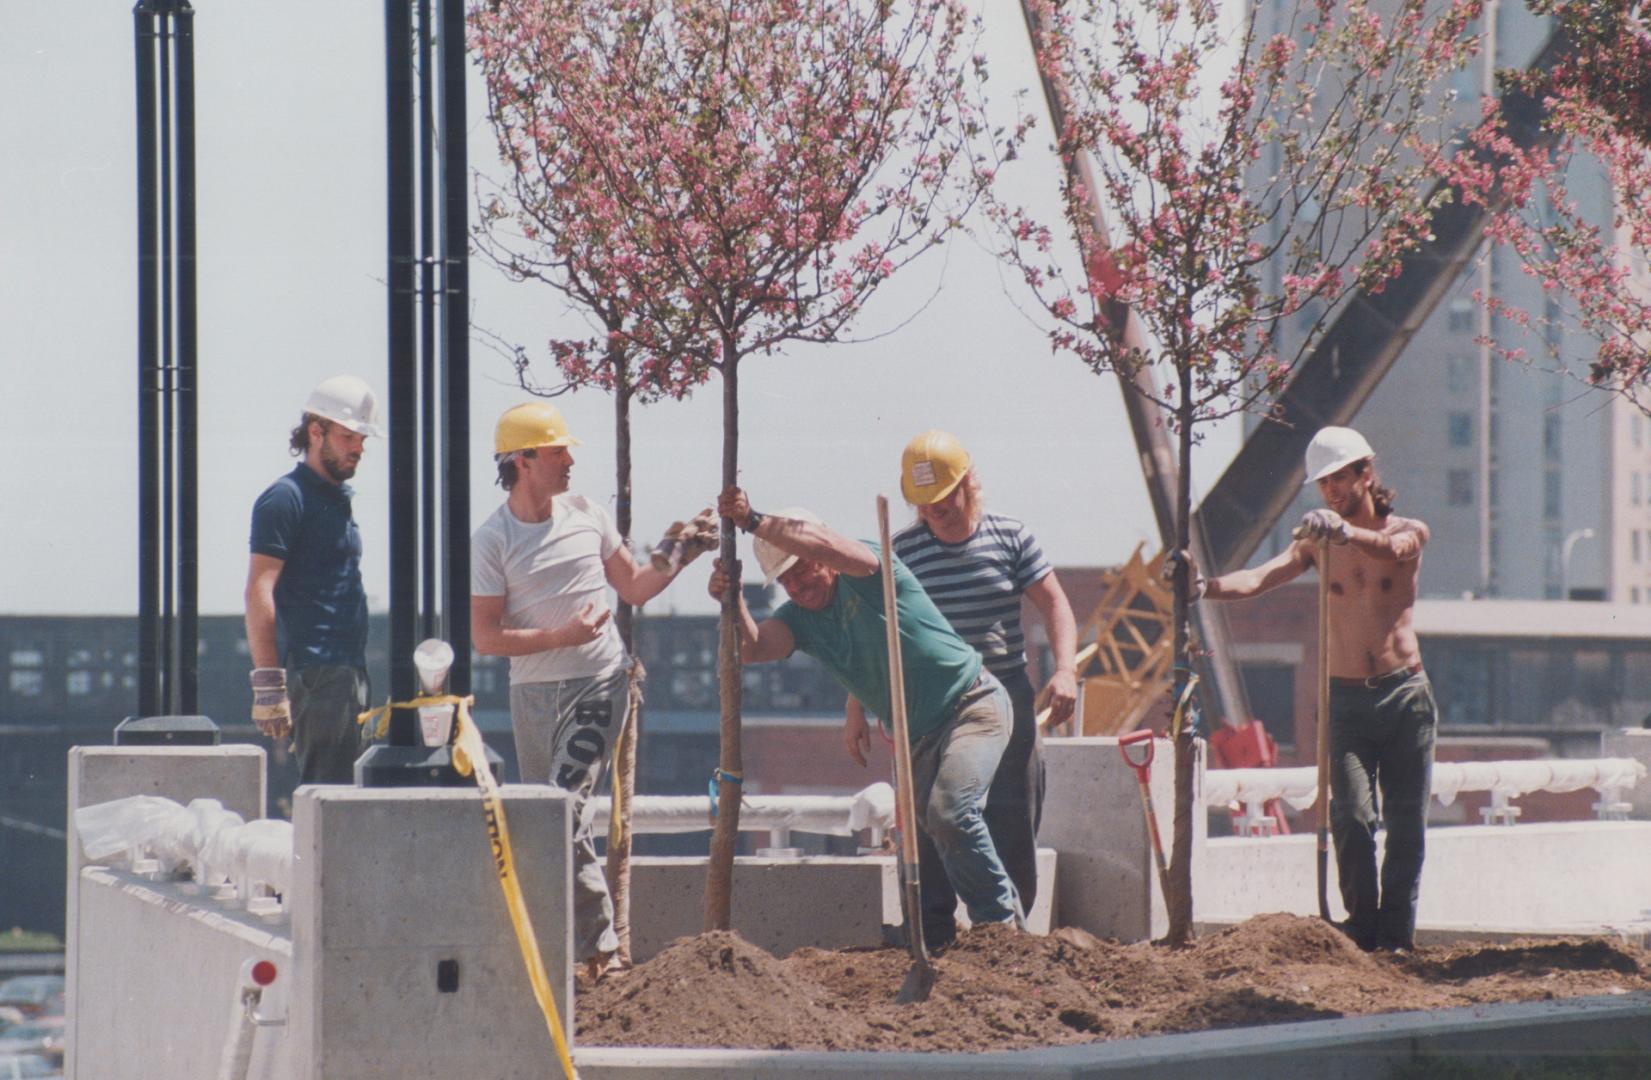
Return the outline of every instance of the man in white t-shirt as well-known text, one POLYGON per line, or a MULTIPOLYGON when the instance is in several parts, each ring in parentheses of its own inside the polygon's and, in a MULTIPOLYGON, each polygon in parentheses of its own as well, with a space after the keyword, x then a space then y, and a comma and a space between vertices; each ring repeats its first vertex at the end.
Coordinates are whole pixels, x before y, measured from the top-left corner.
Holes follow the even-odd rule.
MULTIPOLYGON (((576 955, 598 975, 618 946, 610 897, 593 845, 586 803, 607 764, 610 745, 623 723, 630 663, 610 616, 606 591, 610 584, 624 601, 639 606, 662 591, 678 571, 638 567, 606 509, 568 491, 574 440, 558 410, 540 401, 507 409, 497 424, 495 442, 499 482, 508 494, 505 503, 477 529, 472 539, 472 635, 480 654, 510 656, 511 714, 521 780, 558 786, 573 794, 576 812, 574 906, 576 955)), ((708 546, 703 543, 686 549, 681 566, 708 546)))

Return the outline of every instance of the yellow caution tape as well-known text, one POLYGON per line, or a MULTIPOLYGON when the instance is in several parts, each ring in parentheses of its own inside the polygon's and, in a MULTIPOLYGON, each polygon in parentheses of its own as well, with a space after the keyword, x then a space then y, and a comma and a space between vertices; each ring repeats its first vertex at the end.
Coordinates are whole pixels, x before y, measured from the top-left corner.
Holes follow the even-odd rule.
POLYGON ((374 716, 383 713, 378 732, 383 737, 391 708, 449 704, 456 706, 456 733, 452 753, 453 766, 461 775, 474 776, 481 793, 493 860, 534 994, 544 1016, 566 1080, 578 1080, 547 973, 514 864, 514 860, 502 798, 487 761, 485 744, 470 715, 472 696, 436 695, 422 696, 403 703, 393 703, 359 714, 357 723, 368 724, 374 716))
POLYGON ((467 697, 458 701, 457 734, 452 753, 454 767, 463 775, 474 775, 482 795, 489 836, 492 842, 494 863, 519 945, 536 998, 543 1013, 565 1077, 569 1080, 577 1080, 578 1074, 574 1066, 522 890, 514 869, 514 861, 502 799, 486 758, 486 750, 481 734, 471 721, 469 710, 471 699, 467 697))

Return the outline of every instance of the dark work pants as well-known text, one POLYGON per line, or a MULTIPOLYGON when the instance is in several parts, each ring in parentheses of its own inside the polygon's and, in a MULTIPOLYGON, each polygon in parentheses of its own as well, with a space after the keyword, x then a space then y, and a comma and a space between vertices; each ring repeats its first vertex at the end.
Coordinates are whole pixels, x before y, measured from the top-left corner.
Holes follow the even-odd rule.
POLYGON ((354 766, 363 749, 363 733, 357 717, 367 706, 370 691, 366 670, 347 666, 312 666, 288 671, 288 688, 292 719, 292 741, 300 770, 300 784, 353 784, 354 766))
MULTIPOLYGON (((993 778, 983 816, 999 857, 1018 894, 1022 912, 1029 914, 1037 893, 1036 860, 1036 835, 1040 824, 1045 782, 1040 739, 1036 726, 1033 688, 1023 669, 999 678, 1011 697, 1013 724, 1009 741, 993 778)), ((935 847, 926 832, 918 830, 919 876, 921 884, 925 943, 931 948, 944 945, 955 939, 957 898, 935 847)))
POLYGON ((1410 947, 1413 943, 1436 734, 1436 704, 1426 672, 1379 680, 1375 686, 1332 684, 1330 702, 1331 821, 1341 894, 1349 916, 1348 932, 1361 947, 1410 947), (1375 856, 1377 824, 1385 825, 1387 838, 1379 885, 1375 856))

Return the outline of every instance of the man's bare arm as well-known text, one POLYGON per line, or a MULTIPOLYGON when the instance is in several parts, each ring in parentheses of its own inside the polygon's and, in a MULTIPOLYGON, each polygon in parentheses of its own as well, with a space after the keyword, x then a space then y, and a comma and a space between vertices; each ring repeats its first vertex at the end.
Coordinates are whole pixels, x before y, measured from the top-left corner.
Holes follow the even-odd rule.
POLYGON ((708 590, 712 598, 719 601, 731 590, 736 601, 737 613, 737 627, 740 639, 741 661, 746 664, 781 660, 791 655, 795 647, 794 637, 788 625, 779 619, 766 619, 759 625, 751 615, 737 584, 731 584, 719 563, 714 565, 708 590))
POLYGON ((1075 663, 1077 634, 1075 619, 1068 599, 1055 574, 1053 570, 1024 591, 1042 615, 1055 667, 1050 679, 1050 724, 1064 723, 1071 715, 1075 705, 1076 691, 1075 663))
POLYGON ((274 668, 280 666, 276 634, 276 611, 274 597, 274 589, 284 567, 284 560, 256 553, 251 555, 245 593, 245 621, 249 652, 254 668, 274 668))
POLYGON ((506 596, 486 596, 473 594, 471 598, 471 634, 476 650, 484 655, 515 656, 529 655, 550 649, 579 645, 596 639, 612 612, 589 602, 568 621, 557 627, 545 628, 509 628, 504 626, 506 596))
POLYGON ((1231 573, 1207 580, 1204 597, 1225 600, 1249 598, 1266 592, 1298 577, 1311 566, 1310 545, 1304 541, 1294 541, 1286 550, 1260 566, 1231 573))
POLYGON ((1349 542, 1367 553, 1401 562, 1411 561, 1419 557, 1423 548, 1430 538, 1430 530, 1425 523, 1417 519, 1394 518, 1385 529, 1378 531, 1349 526, 1349 542))
POLYGON ((625 545, 620 545, 604 564, 605 576, 622 600, 634 606, 641 606, 664 590, 674 578, 675 574, 656 570, 651 565, 639 566, 625 545))
MULTIPOLYGON (((865 544, 842 536, 828 527, 796 519, 783 518, 764 514, 753 534, 788 553, 820 564, 830 569, 852 577, 867 577, 878 573, 881 568, 877 558, 865 544)), ((748 527, 751 509, 746 493, 737 487, 729 487, 719 496, 718 511, 743 529, 748 527)))

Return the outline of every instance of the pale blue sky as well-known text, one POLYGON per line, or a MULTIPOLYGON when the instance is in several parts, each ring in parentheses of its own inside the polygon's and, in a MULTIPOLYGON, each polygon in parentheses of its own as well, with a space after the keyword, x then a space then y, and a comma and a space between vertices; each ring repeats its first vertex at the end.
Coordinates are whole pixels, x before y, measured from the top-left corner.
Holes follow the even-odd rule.
MULTIPOLYGON (((311 385, 334 372, 360 373, 382 392, 385 380, 382 8, 369 4, 200 1, 196 9, 199 205, 201 609, 209 614, 240 611, 249 506, 264 485, 291 466, 284 440, 311 385)), ((8 462, 0 527, 0 613, 123 613, 136 611, 135 203, 132 5, 63 0, 49 5, 8 4, 0 50, 0 242, 0 364, 7 375, 0 438, 8 462)), ((759 509, 803 503, 848 533, 873 534, 875 493, 895 493, 899 451, 910 436, 930 426, 953 430, 975 454, 991 507, 1027 520, 1056 564, 1116 563, 1155 531, 1114 378, 1093 376, 1070 356, 1052 356, 1019 288, 977 245, 962 237, 884 289, 860 330, 893 332, 869 344, 795 348, 742 367, 742 477, 759 509), (909 323, 899 324, 939 284, 939 296, 909 323)), ((636 536, 642 545, 713 499, 720 471, 720 391, 714 383, 689 402, 652 405, 634 415, 636 536)), ((472 263, 476 321, 531 345, 571 316, 544 286, 508 285, 488 264, 472 263)), ((498 504, 487 455, 494 419, 524 396, 505 361, 480 346, 473 348, 473 508, 477 523, 498 504)), ((590 390, 558 401, 581 440, 573 488, 612 506, 612 402, 590 390)), ((367 549, 364 570, 375 609, 388 603, 386 445, 372 441, 354 487, 367 549)), ((998 97, 1034 82, 1016 5, 992 4, 986 48, 998 97)), ((1034 150, 1005 177, 1015 195, 1054 220, 1056 171, 1042 124, 1034 150)), ((649 610, 709 611, 702 570, 696 566, 649 610)), ((1211 483, 1237 444, 1232 427, 1215 433, 1195 461, 1195 481, 1211 483)), ((478 87, 471 87, 471 164, 490 168, 495 157, 478 87)))

